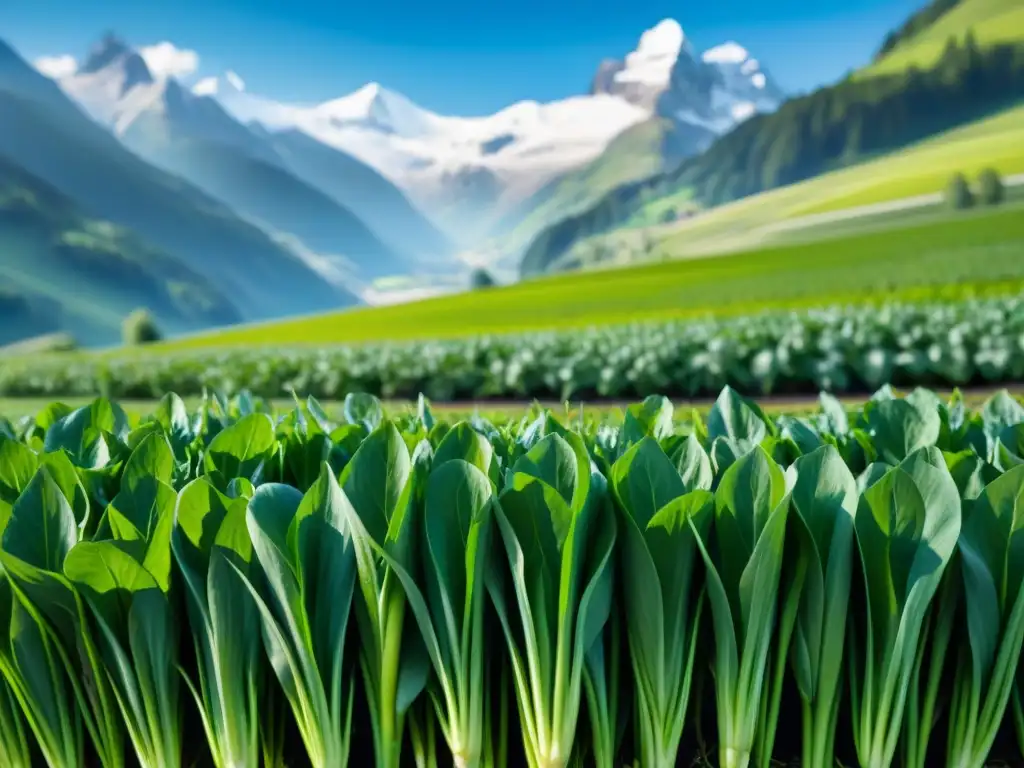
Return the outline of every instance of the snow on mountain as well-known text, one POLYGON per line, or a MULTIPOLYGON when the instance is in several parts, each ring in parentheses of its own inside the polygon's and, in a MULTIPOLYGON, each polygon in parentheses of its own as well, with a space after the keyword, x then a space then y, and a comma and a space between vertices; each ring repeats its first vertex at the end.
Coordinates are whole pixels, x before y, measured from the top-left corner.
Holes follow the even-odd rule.
POLYGON ((672 19, 666 19, 643 34, 636 50, 619 62, 610 59, 603 62, 593 83, 592 92, 617 95, 667 118, 709 130, 716 134, 724 134, 756 113, 774 111, 785 97, 756 59, 738 43, 728 42, 697 55, 680 25, 672 19))
POLYGON ((756 58, 752 57, 748 51, 737 43, 730 42, 706 51, 701 60, 717 69, 720 79, 713 91, 713 100, 719 113, 728 115, 734 122, 741 122, 756 113, 775 111, 785 99, 785 95, 756 58))
POLYGON ((669 81, 672 69, 686 41, 685 34, 679 23, 671 19, 666 19, 642 35, 636 50, 626 56, 624 69, 616 76, 616 80, 622 82, 643 82, 647 84, 666 86, 669 81))
POLYGON ((506 207, 530 195, 554 177, 594 159, 620 131, 648 118, 651 112, 613 95, 579 96, 545 104, 526 100, 486 117, 452 117, 435 114, 374 82, 346 96, 313 106, 277 103, 254 95, 226 76, 200 81, 193 90, 213 96, 239 120, 259 122, 272 131, 295 127, 332 147, 348 152, 393 180, 455 236, 471 237, 474 223, 465 216, 498 216, 506 207))

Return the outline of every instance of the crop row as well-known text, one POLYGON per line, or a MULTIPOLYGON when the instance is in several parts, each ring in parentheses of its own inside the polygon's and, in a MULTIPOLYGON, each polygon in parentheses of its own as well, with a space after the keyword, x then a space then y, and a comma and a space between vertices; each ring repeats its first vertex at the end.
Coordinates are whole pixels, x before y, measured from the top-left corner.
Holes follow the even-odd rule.
POLYGON ((707 417, 679 423, 667 398, 651 397, 627 409, 620 427, 596 421, 565 424, 539 407, 508 423, 436 421, 423 397, 416 411, 388 419, 373 396, 349 395, 338 422, 313 399, 273 413, 258 398, 209 396, 193 414, 175 394, 138 422, 106 398, 74 411, 58 403, 16 423, 0 422, 0 752, 5 766, 176 768, 181 765, 397 768, 412 755, 417 765, 669 768, 702 757, 733 768, 795 758, 810 768, 854 763, 869 768, 982 767, 991 756, 1017 763, 1024 751, 1019 663, 1024 635, 1024 408, 1003 391, 974 413, 921 388, 902 399, 885 388, 853 414, 825 394, 813 416, 767 418, 754 403, 726 388, 707 417))
POLYGON ((287 396, 292 389, 334 401, 355 390, 390 398, 414 398, 420 391, 439 401, 493 398, 640 398, 653 391, 673 396, 712 396, 726 385, 751 393, 872 391, 885 383, 944 387, 1011 382, 1024 376, 1024 300, 1016 297, 935 304, 897 304, 769 314, 728 319, 634 325, 449 341, 336 347, 243 348, 213 352, 121 352, 104 355, 59 355, 8 359, 0 367, 0 396, 96 396, 155 399, 170 391, 193 396, 205 390, 235 391, 243 387, 265 397, 287 396))

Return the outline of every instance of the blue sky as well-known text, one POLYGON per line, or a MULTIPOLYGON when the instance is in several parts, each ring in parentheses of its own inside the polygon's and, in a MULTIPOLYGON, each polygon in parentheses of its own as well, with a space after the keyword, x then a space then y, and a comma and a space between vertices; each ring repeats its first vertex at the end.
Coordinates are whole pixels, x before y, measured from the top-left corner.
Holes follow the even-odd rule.
POLYGON ((340 96, 374 80, 437 112, 466 115, 485 114, 522 99, 550 100, 585 91, 601 58, 620 57, 634 48, 641 32, 666 17, 677 18, 698 50, 734 39, 759 57, 785 89, 799 92, 839 78, 849 69, 867 61, 886 34, 926 0, 714 0, 688 3, 657 0, 523 0, 513 3, 490 0, 44 0, 1 0, 0 35, 28 58, 70 52, 80 59, 104 30, 112 29, 137 46, 166 41, 200 53, 200 74, 215 74, 227 68, 239 73, 253 92, 285 100, 312 102, 340 96))

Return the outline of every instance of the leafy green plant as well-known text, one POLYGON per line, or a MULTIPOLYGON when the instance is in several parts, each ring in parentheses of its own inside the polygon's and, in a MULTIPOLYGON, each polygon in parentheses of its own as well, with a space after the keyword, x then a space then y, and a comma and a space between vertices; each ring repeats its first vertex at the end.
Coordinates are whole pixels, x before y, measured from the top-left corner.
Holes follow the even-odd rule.
MULTIPOLYGON (((706 534, 701 537, 692 518, 690 524, 706 566, 708 592, 715 636, 714 674, 719 728, 719 762, 722 768, 744 768, 750 764, 758 735, 771 739, 768 710, 762 703, 769 662, 769 652, 777 620, 784 540, 789 507, 783 472, 761 447, 756 447, 729 465, 716 489, 714 521, 706 534)), ((768 751, 756 756, 759 765, 770 758, 770 743, 761 746, 768 751)))
POLYGON ((795 615, 786 619, 794 621, 791 652, 793 673, 803 704, 803 729, 802 764, 812 768, 829 768, 835 763, 834 744, 843 684, 844 649, 851 584, 854 526, 858 497, 856 481, 834 446, 824 446, 796 460, 787 471, 787 481, 790 486, 790 535, 796 560, 789 589, 799 591, 799 605, 795 615))
POLYGON ((324 463, 319 479, 305 495, 290 486, 268 483, 256 490, 248 505, 247 525, 256 556, 265 576, 265 595, 241 570, 237 571, 258 606, 266 651, 294 716, 311 764, 316 768, 342 767, 348 764, 354 695, 351 681, 345 681, 343 658, 348 622, 355 589, 356 563, 349 525, 353 512, 329 465, 324 463))
POLYGON ((215 768, 256 768, 260 763, 259 696, 262 682, 259 614, 238 572, 256 577, 257 564, 246 524, 247 498, 224 495, 203 476, 187 484, 178 495, 171 548, 186 588, 186 598, 196 657, 196 678, 185 677, 199 710, 215 768))
MULTIPOLYGON (((495 510, 502 565, 488 571, 488 585, 508 646, 527 759, 530 768, 557 768, 568 765, 572 756, 580 710, 585 656, 600 635, 610 614, 613 585, 611 563, 617 528, 606 499, 605 480, 591 472, 589 458, 577 437, 549 434, 515 464, 495 510)), ((600 766, 611 765, 612 755, 594 756, 600 766)), ((600 733, 595 742, 606 745, 614 740, 600 733)))
POLYGON ((427 482, 424 501, 425 589, 421 589, 412 575, 396 562, 393 566, 409 596, 409 605, 423 635, 436 678, 436 687, 431 693, 436 719, 456 765, 460 768, 475 768, 482 765, 490 747, 492 735, 486 725, 487 707, 493 693, 487 686, 487 648, 485 644, 486 572, 491 546, 493 488, 486 474, 463 458, 453 458, 435 463, 427 482))
MULTIPOLYGON (((866 768, 884 768, 891 765, 898 745, 911 681, 920 651, 920 639, 927 613, 960 534, 961 519, 959 494, 940 453, 936 448, 920 448, 896 466, 878 473, 862 493, 855 518, 856 537, 864 586, 866 622, 856 623, 849 635, 854 739, 859 763, 866 768)), ((914 710, 908 724, 912 744, 917 729, 930 726, 930 722, 917 722, 914 710)))
MULTIPOLYGON (((714 506, 709 473, 688 487, 676 466, 650 436, 631 447, 612 468, 611 486, 622 514, 622 563, 625 615, 635 687, 638 749, 642 765, 663 768, 676 765, 679 745, 687 715, 704 593, 695 587, 696 537, 705 536, 714 506)), ((681 463, 708 462, 701 446, 691 437, 682 447, 681 463)))
POLYGON ((407 570, 415 570, 413 561, 416 525, 415 512, 421 473, 415 472, 405 443, 393 423, 384 420, 362 443, 341 474, 341 486, 352 507, 348 518, 355 550, 359 586, 355 609, 361 640, 361 667, 368 697, 377 768, 391 768, 399 765, 406 715, 413 702, 425 687, 429 671, 429 661, 413 623, 406 621, 407 600, 396 571, 389 566, 383 552, 407 570))

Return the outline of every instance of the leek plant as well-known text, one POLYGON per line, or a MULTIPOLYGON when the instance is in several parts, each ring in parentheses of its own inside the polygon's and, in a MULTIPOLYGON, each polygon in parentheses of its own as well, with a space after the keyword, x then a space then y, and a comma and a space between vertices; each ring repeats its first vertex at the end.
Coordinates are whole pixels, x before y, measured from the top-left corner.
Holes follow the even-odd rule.
POLYGON ((439 726, 457 768, 479 768, 489 739, 485 731, 485 715, 490 693, 485 686, 486 658, 485 618, 486 600, 485 576, 490 548, 493 490, 490 480, 478 467, 462 459, 445 460, 441 450, 455 433, 449 433, 439 448, 441 464, 435 463, 427 481, 423 514, 425 545, 425 591, 421 590, 412 575, 396 561, 391 565, 406 590, 410 608, 420 628, 436 678, 436 692, 432 691, 439 726))
POLYGON ((124 765, 122 721, 111 691, 109 679, 95 643, 82 597, 63 572, 66 558, 79 539, 79 522, 64 492, 42 465, 12 507, 0 543, 0 558, 18 607, 12 613, 10 663, 5 664, 13 673, 8 680, 21 702, 33 731, 40 740, 45 759, 54 765, 79 764, 67 760, 81 760, 83 747, 73 708, 75 704, 91 740, 101 766, 117 768, 124 765))
MULTIPOLYGON (((577 435, 551 433, 537 443, 512 467, 495 511, 503 564, 488 571, 488 587, 507 642, 527 761, 531 768, 564 768, 572 758, 581 701, 581 689, 586 654, 601 635, 610 613, 613 585, 612 554, 617 534, 616 520, 608 502, 605 478, 592 469, 585 447, 577 435)), ((598 735, 595 741, 608 743, 598 735)))
POLYGON ((712 612, 716 652, 714 662, 719 734, 719 762, 722 768, 745 768, 750 764, 758 730, 764 730, 762 706, 770 649, 775 629, 784 540, 789 508, 783 472, 760 445, 731 462, 715 491, 713 525, 702 535, 694 518, 688 520, 706 566, 708 595, 712 612))
POLYGON ((1024 466, 1017 466, 987 485, 976 500, 966 502, 961 535, 958 542, 966 610, 966 642, 959 643, 948 732, 947 765, 951 768, 982 768, 998 732, 1013 688, 1024 639, 1024 475, 1024 466))
POLYGON ((397 573, 388 563, 395 561, 407 571, 414 571, 416 517, 424 471, 419 464, 415 473, 406 443, 392 422, 386 421, 364 440, 340 475, 341 486, 350 503, 348 517, 355 553, 359 587, 355 610, 361 642, 360 663, 368 697, 377 768, 396 768, 400 763, 406 713, 426 684, 429 673, 429 661, 413 624, 406 625, 407 599, 397 573))
POLYGON ((172 449, 163 434, 149 434, 139 443, 124 469, 119 492, 104 513, 93 541, 81 541, 70 550, 64 564, 64 574, 80 590, 99 629, 97 641, 119 709, 141 768, 169 768, 180 765, 182 741, 175 603, 170 599, 172 563, 170 542, 177 496, 169 484, 175 467, 172 449))
POLYGON ((801 765, 807 768, 831 768, 835 764, 834 745, 843 681, 844 644, 851 584, 854 526, 858 495, 855 479, 835 447, 826 445, 798 459, 787 471, 787 481, 790 487, 790 534, 793 538, 800 584, 799 605, 795 617, 790 655, 794 677, 802 702, 803 739, 801 765))
POLYGON ((346 634, 356 579, 355 555, 349 530, 350 506, 329 465, 324 462, 319 478, 305 495, 288 485, 266 483, 250 498, 247 515, 248 530, 265 577, 266 595, 242 572, 238 572, 259 609, 266 651, 292 712, 312 768, 342 768, 348 764, 353 701, 353 684, 345 679, 343 661, 346 634))
MULTIPOLYGON (((647 437, 627 450, 612 467, 611 486, 622 516, 622 561, 624 608, 637 710, 636 737, 641 764, 653 768, 668 768, 676 764, 679 746, 686 720, 704 593, 695 587, 694 566, 697 558, 696 537, 705 535, 714 508, 714 496, 710 492, 710 473, 681 472, 653 438, 647 437), (697 481, 688 486, 683 478, 688 475, 697 481)), ((682 447, 680 464, 709 465, 708 457, 692 435, 682 447)))
POLYGON ((188 615, 194 643, 198 681, 184 677, 199 709, 214 765, 218 768, 258 768, 260 762, 259 696, 261 683, 260 622, 256 607, 238 572, 254 577, 257 565, 247 526, 247 498, 226 496, 202 476, 185 486, 178 495, 172 538, 172 551, 185 584, 188 615))
MULTIPOLYGON (((849 633, 854 744, 862 768, 887 768, 892 762, 900 738, 909 691, 921 652, 921 633, 944 572, 952 556, 961 527, 960 496, 939 449, 924 446, 911 453, 896 466, 890 468, 868 467, 868 483, 861 495, 855 519, 855 529, 866 598, 866 625, 854 625, 849 633)), ((918 710, 912 710, 908 730, 931 726, 929 722, 917 723, 918 710)))

